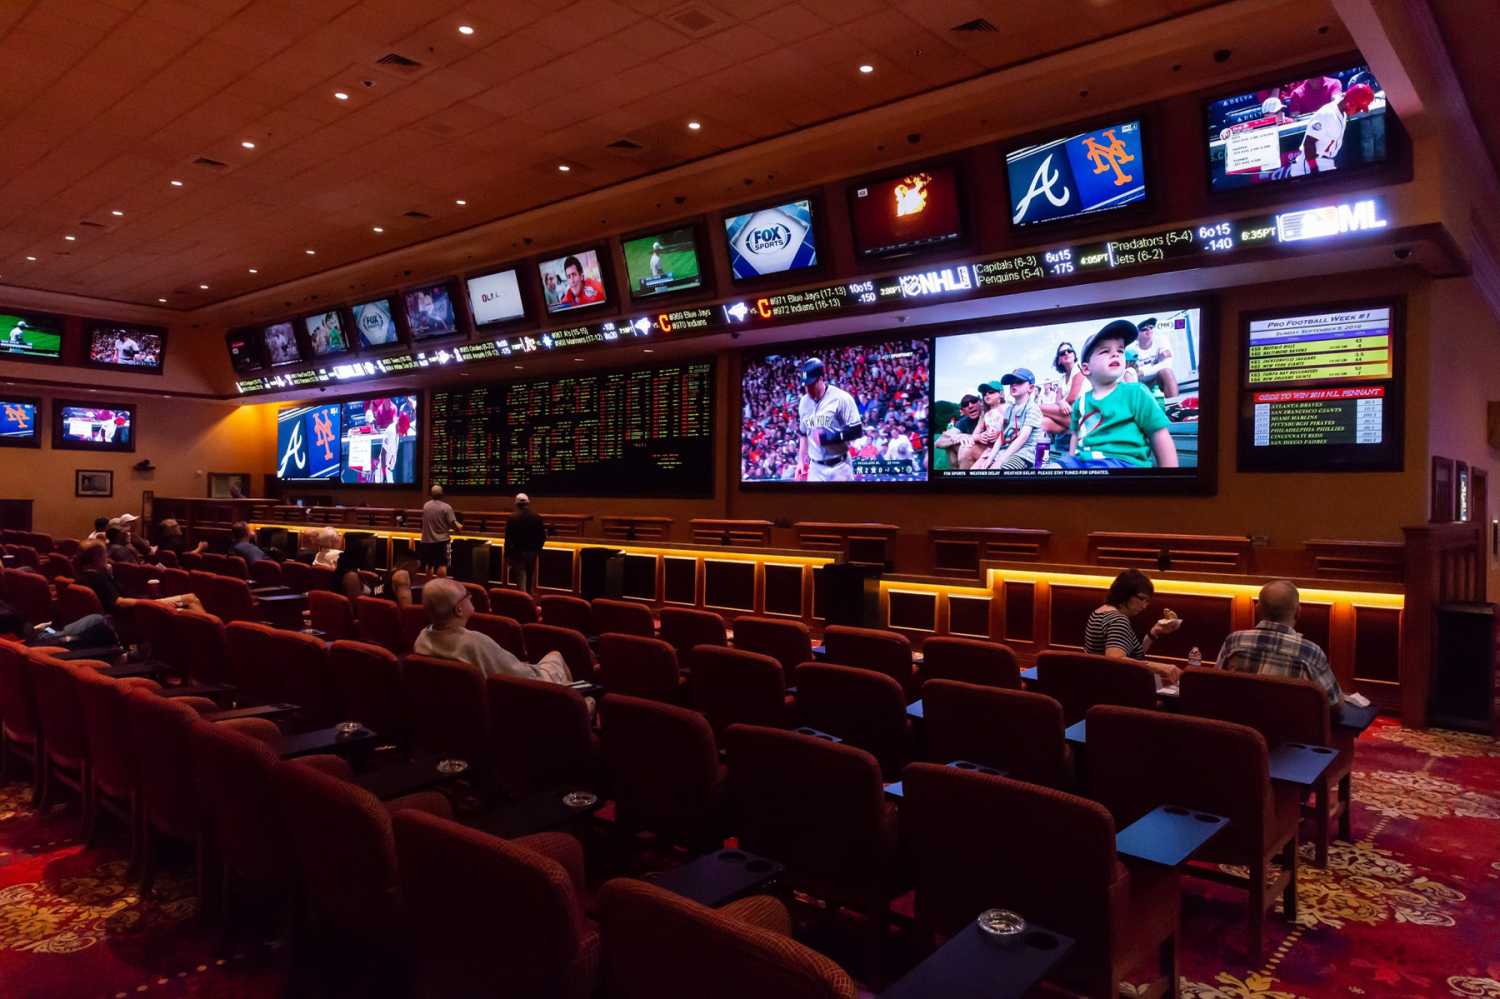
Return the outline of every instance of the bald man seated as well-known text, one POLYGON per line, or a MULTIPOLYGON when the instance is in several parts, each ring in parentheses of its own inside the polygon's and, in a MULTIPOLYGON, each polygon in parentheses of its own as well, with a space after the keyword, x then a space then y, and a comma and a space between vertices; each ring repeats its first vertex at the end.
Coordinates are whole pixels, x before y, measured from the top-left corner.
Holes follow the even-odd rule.
POLYGON ((1315 643, 1298 633, 1294 627, 1300 611, 1300 597, 1296 586, 1288 580, 1277 580, 1264 585, 1258 597, 1262 618, 1253 629, 1232 632, 1225 640, 1217 658, 1219 668, 1264 675, 1309 680, 1323 690, 1331 706, 1338 706, 1344 697, 1324 651, 1315 643))
POLYGON ((467 629, 467 623, 474 610, 469 592, 460 582, 447 578, 431 578, 422 588, 422 602, 430 624, 420 632, 414 643, 414 652, 420 655, 458 660, 478 666, 485 676, 504 675, 564 684, 572 682, 570 670, 559 652, 548 652, 538 664, 525 663, 485 634, 467 629))

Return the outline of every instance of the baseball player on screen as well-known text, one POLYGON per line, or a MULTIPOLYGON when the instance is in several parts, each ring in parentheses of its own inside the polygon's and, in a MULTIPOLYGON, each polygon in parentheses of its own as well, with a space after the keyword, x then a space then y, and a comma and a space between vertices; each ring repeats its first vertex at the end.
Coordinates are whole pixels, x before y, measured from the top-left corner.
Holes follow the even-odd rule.
POLYGON ((848 452, 848 442, 863 436, 862 418, 856 400, 843 389, 828 384, 823 363, 819 358, 810 358, 801 365, 801 379, 806 391, 799 402, 798 480, 816 482, 853 481, 853 471, 848 452))
POLYGON ((1309 117, 1302 142, 1289 165, 1288 174, 1294 177, 1336 170, 1336 159, 1342 147, 1349 117, 1367 110, 1374 101, 1374 91, 1367 83, 1356 83, 1335 99, 1330 101, 1309 117))

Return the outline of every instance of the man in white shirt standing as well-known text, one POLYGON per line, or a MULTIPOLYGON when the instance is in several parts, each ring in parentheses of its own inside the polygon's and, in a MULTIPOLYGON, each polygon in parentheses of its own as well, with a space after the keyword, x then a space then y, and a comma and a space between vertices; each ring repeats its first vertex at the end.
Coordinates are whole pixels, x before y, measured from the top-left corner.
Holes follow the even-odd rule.
POLYGON ((415 654, 462 661, 477 666, 485 676, 502 675, 565 684, 572 682, 570 670, 559 652, 548 652, 537 665, 523 662, 487 635, 468 629, 467 622, 475 611, 469 592, 460 582, 444 577, 429 579, 423 587, 422 602, 430 625, 419 633, 413 645, 415 654))
POLYGON ((1172 365, 1173 353, 1169 333, 1164 329, 1159 329, 1156 317, 1150 317, 1137 324, 1138 338, 1132 349, 1136 356, 1136 368, 1139 382, 1144 385, 1160 387, 1167 405, 1177 402, 1179 395, 1179 386, 1172 365))
POLYGON ((810 358, 801 364, 801 378, 805 391, 798 404, 799 426, 798 479, 813 482, 853 481, 853 471, 847 444, 863 435, 862 419, 858 405, 851 394, 840 388, 828 384, 823 362, 817 358, 810 358))

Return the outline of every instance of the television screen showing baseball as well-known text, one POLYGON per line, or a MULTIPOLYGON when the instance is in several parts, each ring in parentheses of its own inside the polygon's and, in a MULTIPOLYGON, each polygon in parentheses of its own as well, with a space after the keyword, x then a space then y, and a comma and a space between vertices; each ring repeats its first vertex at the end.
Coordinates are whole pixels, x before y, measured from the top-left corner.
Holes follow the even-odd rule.
POLYGON ((418 396, 406 394, 355 400, 344 403, 341 424, 341 482, 348 484, 375 485, 413 485, 417 482, 418 396))
POLYGON ((935 338, 932 428, 932 467, 935 478, 1160 477, 1196 477, 1198 462, 1201 310, 1166 307, 1115 313, 1045 325, 984 329, 935 338))
POLYGON ((63 323, 58 317, 29 314, 0 313, 0 359, 24 359, 56 361, 60 359, 63 323))
POLYGON ((404 307, 408 329, 413 340, 437 338, 458 333, 459 329, 451 288, 445 283, 407 290, 403 295, 404 307))
POLYGON ((302 358, 293 323, 288 321, 272 324, 266 327, 263 334, 267 358, 272 366, 281 366, 301 362, 302 358))
POLYGON ((159 329, 100 324, 89 327, 89 360, 92 365, 115 367, 132 370, 160 371, 163 365, 164 333, 159 329))
POLYGON ((631 296, 638 299, 698 288, 702 285, 695 232, 691 225, 621 241, 631 296))
POLYGON ((747 359, 742 374, 741 482, 781 483, 916 482, 926 481, 930 365, 927 339, 894 338, 830 344, 806 344, 747 359))
POLYGON ((1387 113, 1389 109, 1383 88, 1367 66, 1359 65, 1324 74, 1302 78, 1209 101, 1205 106, 1211 189, 1216 192, 1346 172, 1384 163, 1389 155, 1387 113))

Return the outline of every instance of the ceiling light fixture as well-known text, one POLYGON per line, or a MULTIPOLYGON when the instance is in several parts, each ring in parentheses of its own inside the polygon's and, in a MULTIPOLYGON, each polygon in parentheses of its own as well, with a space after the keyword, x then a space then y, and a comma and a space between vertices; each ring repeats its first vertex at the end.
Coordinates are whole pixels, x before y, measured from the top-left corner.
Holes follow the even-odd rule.
POLYGON ((25 259, 29 262, 35 262, 39 259, 33 255, 27 255, 25 259))
POLYGON ((379 226, 373 226, 372 231, 377 234, 381 234, 385 231, 383 227, 379 226))
POLYGON ((350 96, 348 93, 341 91, 335 91, 334 94, 335 98, 340 101, 348 101, 350 96))
POLYGON ((165 297, 158 297, 157 302, 164 304, 168 301, 165 297))
POLYGON ((475 35, 476 29, 469 25, 465 24, 457 27, 460 34, 467 36, 475 35))
POLYGON ((184 182, 180 180, 174 179, 170 181, 170 185, 176 187, 180 188, 184 186, 184 182))
POLYGON ((311 248, 305 249, 305 254, 311 256, 316 254, 316 250, 311 248))
POLYGON ((252 267, 248 269, 248 273, 253 274, 257 274, 259 273, 257 268, 252 267))
POLYGON ((571 168, 568 164, 564 163, 558 165, 558 170, 565 173, 570 172, 571 168))
POLYGON ((700 131, 703 125, 697 120, 692 120, 687 123, 688 129, 692 131, 700 131))
POLYGON ((202 290, 208 290, 210 286, 206 283, 200 283, 199 287, 202 290))
POLYGON ((455 199, 455 205, 462 207, 467 205, 467 201, 464 199, 455 199))
POLYGON ((111 215, 117 217, 123 217, 125 213, 120 210, 111 210, 111 215))
POLYGON ((243 140, 240 144, 244 149, 253 150, 256 146, 255 142, 248 140, 243 140))
POLYGON ((861 74, 868 75, 873 73, 876 68, 872 65, 867 63, 859 65, 858 69, 861 74))
POLYGON ((63 238, 67 241, 76 241, 77 237, 73 234, 66 234, 63 238))

